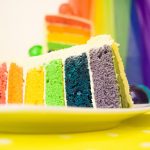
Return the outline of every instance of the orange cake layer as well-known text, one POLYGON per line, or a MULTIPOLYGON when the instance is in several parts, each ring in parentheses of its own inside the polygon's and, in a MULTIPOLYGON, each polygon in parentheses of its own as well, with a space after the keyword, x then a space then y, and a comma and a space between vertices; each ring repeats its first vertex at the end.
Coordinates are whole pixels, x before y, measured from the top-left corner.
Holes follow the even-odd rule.
POLYGON ((43 67, 39 67, 38 69, 35 68, 28 71, 26 79, 25 95, 25 98, 24 103, 27 104, 44 104, 44 71, 43 67))
POLYGON ((90 22, 82 19, 80 19, 76 17, 72 18, 74 17, 63 16, 53 15, 48 15, 50 16, 46 16, 45 19, 46 23, 51 23, 49 24, 56 23, 63 24, 81 27, 84 28, 92 30, 91 29, 91 24, 89 23, 90 22))
POLYGON ((86 36, 91 36, 91 32, 89 30, 78 28, 72 26, 68 26, 62 25, 63 26, 59 25, 51 24, 46 26, 48 27, 47 28, 48 32, 54 32, 63 33, 67 33, 80 34, 86 36))
POLYGON ((63 40, 63 43, 70 44, 83 44, 87 42, 88 39, 89 41, 89 36, 75 35, 76 34, 72 35, 74 34, 69 34, 55 33, 51 33, 49 34, 48 34, 47 38, 48 42, 62 42, 63 40))
POLYGON ((11 63, 10 65, 8 77, 8 103, 15 103, 15 104, 19 103, 23 103, 23 71, 22 67, 20 67, 14 63, 11 63))

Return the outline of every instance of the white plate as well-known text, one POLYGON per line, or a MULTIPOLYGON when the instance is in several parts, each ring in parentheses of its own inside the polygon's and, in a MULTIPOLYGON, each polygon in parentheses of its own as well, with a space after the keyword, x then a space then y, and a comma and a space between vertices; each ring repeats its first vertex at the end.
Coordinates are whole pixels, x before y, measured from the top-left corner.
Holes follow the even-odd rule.
POLYGON ((71 108, 57 107, 35 106, 24 106, 17 105, 13 106, 0 106, 0 132, 11 133, 57 133, 80 132, 95 131, 102 130, 112 128, 119 124, 122 121, 127 119, 141 114, 146 112, 150 110, 150 105, 137 105, 136 104, 134 108, 120 109, 104 109, 82 108, 71 108))

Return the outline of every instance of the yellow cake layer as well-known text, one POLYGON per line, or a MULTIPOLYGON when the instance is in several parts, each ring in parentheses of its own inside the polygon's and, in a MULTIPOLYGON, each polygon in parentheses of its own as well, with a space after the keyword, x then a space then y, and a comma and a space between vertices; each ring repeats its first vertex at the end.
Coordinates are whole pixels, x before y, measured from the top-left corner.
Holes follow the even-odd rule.
POLYGON ((91 34, 90 30, 88 30, 84 29, 71 26, 59 25, 53 24, 49 24, 51 25, 47 25, 47 28, 48 32, 52 32, 53 34, 53 32, 60 33, 65 33, 80 34, 85 36, 89 36, 90 38, 91 34))
POLYGON ((86 43, 89 38, 89 36, 84 36, 72 34, 68 34, 56 33, 51 33, 47 35, 47 38, 48 42, 59 42, 69 44, 82 44, 86 43))
POLYGON ((122 98, 122 102, 124 102, 125 107, 132 107, 133 104, 132 99, 130 93, 129 85, 128 82, 124 69, 123 63, 121 58, 119 52, 118 44, 115 43, 115 41, 112 45, 113 52, 116 59, 116 62, 117 68, 115 67, 118 71, 117 73, 118 75, 116 76, 118 81, 120 85, 120 90, 122 98), (120 80, 119 78, 120 76, 120 80))
POLYGON ((15 64, 16 63, 11 63, 9 71, 8 80, 8 103, 13 103, 17 104, 19 103, 23 103, 23 69, 15 64))
POLYGON ((44 71, 43 67, 39 67, 38 69, 35 68, 28 71, 26 79, 25 92, 25 98, 24 103, 27 104, 44 104, 44 71))

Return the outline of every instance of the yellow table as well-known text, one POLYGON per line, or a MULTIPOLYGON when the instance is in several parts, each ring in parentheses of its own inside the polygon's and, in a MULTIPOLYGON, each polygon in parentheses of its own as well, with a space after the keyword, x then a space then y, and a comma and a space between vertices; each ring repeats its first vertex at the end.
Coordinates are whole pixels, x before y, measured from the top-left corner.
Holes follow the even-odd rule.
POLYGON ((0 150, 51 150, 49 149, 56 150, 68 150, 66 149, 73 150, 126 150, 146 150, 150 149, 150 112, 145 114, 144 114, 121 123, 118 127, 108 130, 96 132, 83 133, 69 134, 60 134, 54 135, 50 134, 44 135, 40 134, 40 135, 36 134, 32 135, 20 134, 0 134, 0 150))

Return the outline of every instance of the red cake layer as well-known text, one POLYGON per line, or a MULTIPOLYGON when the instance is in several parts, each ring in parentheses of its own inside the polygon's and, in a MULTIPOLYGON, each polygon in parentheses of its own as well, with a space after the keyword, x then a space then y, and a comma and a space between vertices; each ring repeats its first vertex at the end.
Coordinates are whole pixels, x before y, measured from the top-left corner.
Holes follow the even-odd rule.
POLYGON ((85 28, 91 30, 91 24, 87 21, 86 21, 79 19, 75 18, 71 18, 64 16, 49 15, 45 17, 46 22, 49 23, 62 23, 63 24, 75 26, 85 28))
POLYGON ((6 94, 7 80, 7 67, 5 63, 4 63, 0 65, 0 104, 5 104, 6 102, 6 94))

